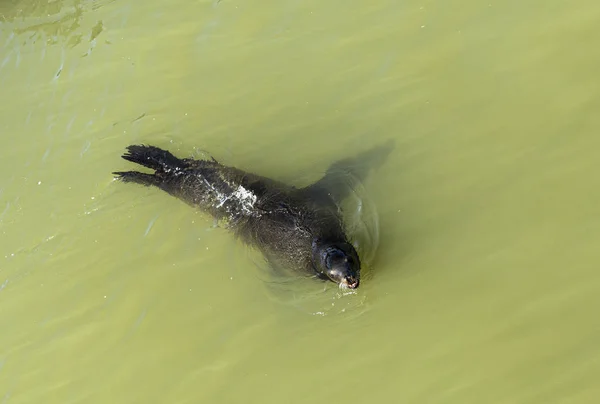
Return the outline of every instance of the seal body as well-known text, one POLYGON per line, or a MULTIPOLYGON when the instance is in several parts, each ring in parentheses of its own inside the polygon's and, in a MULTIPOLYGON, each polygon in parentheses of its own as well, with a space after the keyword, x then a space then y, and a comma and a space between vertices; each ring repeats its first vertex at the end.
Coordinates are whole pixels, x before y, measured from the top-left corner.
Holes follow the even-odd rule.
POLYGON ((328 190, 319 182, 304 188, 297 188, 281 182, 224 165, 215 160, 179 159, 169 152, 153 146, 131 145, 122 157, 127 160, 152 169, 153 173, 130 171, 113 173, 121 181, 157 187, 194 207, 208 213, 221 222, 227 224, 227 228, 246 243, 260 250, 268 261, 276 267, 284 267, 300 273, 335 282, 344 287, 358 288, 360 279, 360 258, 346 235, 335 189, 328 190))

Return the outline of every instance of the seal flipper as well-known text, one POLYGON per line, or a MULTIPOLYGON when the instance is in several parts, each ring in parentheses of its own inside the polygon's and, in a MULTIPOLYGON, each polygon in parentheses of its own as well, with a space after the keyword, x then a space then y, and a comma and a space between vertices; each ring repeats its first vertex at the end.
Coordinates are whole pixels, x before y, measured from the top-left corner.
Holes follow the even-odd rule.
POLYGON ((328 168, 325 175, 317 182, 304 188, 303 191, 309 193, 313 197, 320 201, 332 200, 339 205, 352 191, 357 185, 365 180, 370 172, 383 164, 393 149, 395 144, 395 140, 391 139, 383 144, 352 157, 335 162, 328 168))
POLYGON ((117 179, 126 182, 136 183, 147 186, 155 186, 165 189, 165 181, 171 174, 175 174, 187 168, 189 163, 184 160, 178 158, 169 152, 154 146, 138 145, 131 145, 126 148, 127 152, 121 157, 128 161, 139 164, 155 171, 153 174, 143 173, 135 171, 119 172, 113 172, 117 179))
POLYGON ((128 182, 140 184, 146 186, 159 186, 162 181, 160 178, 153 174, 150 174, 133 171, 128 171, 126 172, 113 172, 112 174, 116 176, 116 180, 117 179, 124 182, 128 182))
POLYGON ((187 167, 186 161, 176 157, 168 151, 159 148, 154 146, 138 145, 131 145, 127 147, 127 152, 121 157, 125 160, 136 163, 159 172, 163 172, 167 173, 176 170, 181 170, 187 167))

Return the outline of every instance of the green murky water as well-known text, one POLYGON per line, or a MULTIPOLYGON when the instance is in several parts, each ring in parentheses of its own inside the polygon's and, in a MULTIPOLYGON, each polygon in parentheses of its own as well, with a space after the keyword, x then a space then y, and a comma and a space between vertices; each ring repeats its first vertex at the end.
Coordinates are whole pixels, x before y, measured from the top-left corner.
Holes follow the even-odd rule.
POLYGON ((600 304, 600 76, 600 5, 593 1, 478 2, 470 0, 347 3, 340 1, 12 1, 0 4, 0 403, 33 403, 591 403, 600 401, 600 321, 596 312, 600 304), (277 179, 318 178, 331 162, 361 152, 392 137, 397 143, 389 158, 365 185, 380 215, 380 242, 372 273, 355 295, 335 298, 335 289, 316 283, 275 291, 255 273, 252 254, 200 213, 158 191, 114 183, 109 172, 127 167, 119 157, 126 145, 140 142, 158 144, 184 156, 206 150, 225 162, 277 179))

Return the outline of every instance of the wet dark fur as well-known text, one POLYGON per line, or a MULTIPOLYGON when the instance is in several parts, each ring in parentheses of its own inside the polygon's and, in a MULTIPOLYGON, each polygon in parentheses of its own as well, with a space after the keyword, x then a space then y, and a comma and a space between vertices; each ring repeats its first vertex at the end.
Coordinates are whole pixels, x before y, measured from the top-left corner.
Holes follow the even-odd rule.
POLYGON ((380 163, 391 149, 391 143, 351 159, 343 160, 332 165, 321 180, 307 187, 297 188, 277 181, 223 165, 214 159, 208 160, 181 159, 164 150, 152 146, 134 145, 127 147, 127 152, 122 158, 154 170, 152 174, 130 171, 113 173, 122 181, 157 187, 195 207, 211 214, 214 218, 226 222, 230 230, 248 244, 258 248, 272 264, 325 279, 332 278, 323 271, 324 266, 335 265, 336 256, 332 259, 327 255, 332 248, 341 250, 344 263, 356 267, 356 288, 358 284, 360 261, 346 234, 339 205, 353 185, 348 179, 363 180, 370 168, 360 162, 372 165, 373 161, 380 163))

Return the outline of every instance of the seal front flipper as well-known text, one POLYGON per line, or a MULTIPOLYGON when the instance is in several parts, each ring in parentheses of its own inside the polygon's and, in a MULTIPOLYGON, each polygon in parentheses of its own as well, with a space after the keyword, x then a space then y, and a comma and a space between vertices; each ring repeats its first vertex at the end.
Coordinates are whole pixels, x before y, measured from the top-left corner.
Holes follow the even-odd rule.
POLYGON ((338 161, 332 164, 321 179, 313 184, 302 189, 318 200, 325 201, 330 200, 339 205, 352 191, 358 184, 364 182, 371 171, 378 168, 384 163, 394 147, 395 141, 392 138, 383 144, 352 157, 338 161))

